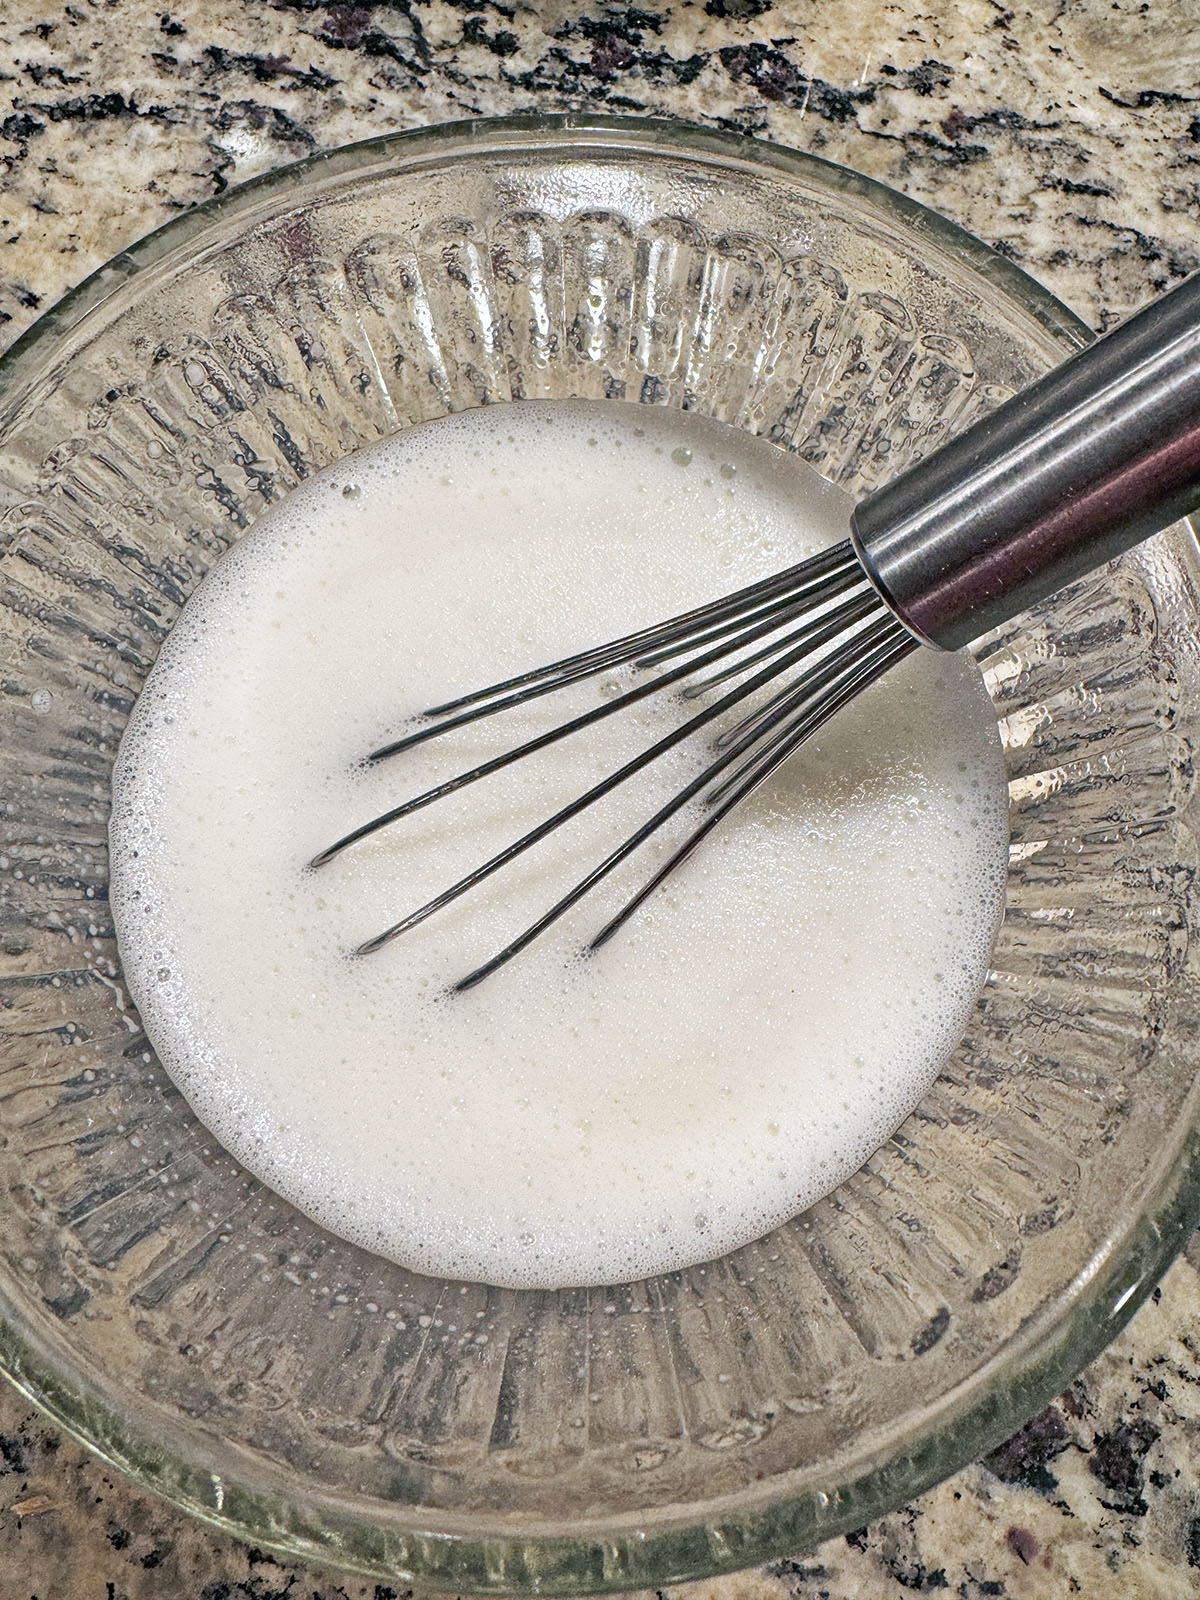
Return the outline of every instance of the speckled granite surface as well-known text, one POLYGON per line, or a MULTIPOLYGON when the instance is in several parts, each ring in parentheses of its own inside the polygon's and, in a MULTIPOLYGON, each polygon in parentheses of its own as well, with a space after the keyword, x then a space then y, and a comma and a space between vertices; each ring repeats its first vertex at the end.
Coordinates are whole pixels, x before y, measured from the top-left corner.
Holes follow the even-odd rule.
MULTIPOLYGON (((105 258, 171 215, 237 181, 315 150, 401 126, 536 106, 673 114, 790 143, 847 163, 935 206, 1009 254, 1100 328, 1200 263, 1200 9, 1189 0, 925 0, 697 0, 619 5, 589 0, 395 0, 363 5, 305 0, 7 0, 0 8, 0 345, 105 258)), ((771 1568, 671 1592, 672 1600, 897 1600, 910 1594, 1156 1600, 1200 1594, 1200 1249, 1194 1244, 1118 1342, 1055 1404, 994 1455, 867 1530, 771 1568)), ((46 1426, 11 1393, 0 1391, 0 1600, 395 1600, 406 1591, 289 1567, 206 1529, 126 1485, 46 1426)))

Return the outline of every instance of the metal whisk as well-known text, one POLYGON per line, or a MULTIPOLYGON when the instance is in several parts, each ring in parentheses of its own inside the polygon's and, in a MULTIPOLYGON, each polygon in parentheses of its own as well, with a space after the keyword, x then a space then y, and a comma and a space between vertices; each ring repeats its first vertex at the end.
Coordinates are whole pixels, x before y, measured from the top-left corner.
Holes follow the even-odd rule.
POLYGON ((686 721, 438 895, 359 947, 358 954, 372 953, 466 893, 683 740, 778 682, 778 687, 717 737, 707 766, 528 928, 454 987, 468 989, 518 954, 686 805, 699 798, 704 816, 645 885, 597 932, 590 949, 606 942, 721 821, 838 710, 919 645, 955 650, 1200 506, 1200 273, 1052 372, 856 507, 846 540, 785 571, 656 625, 432 708, 427 725, 370 753, 373 762, 620 665, 659 670, 624 692, 387 811, 344 836, 312 859, 317 868, 359 841, 463 787, 657 693, 670 689, 696 700, 733 681, 686 721))

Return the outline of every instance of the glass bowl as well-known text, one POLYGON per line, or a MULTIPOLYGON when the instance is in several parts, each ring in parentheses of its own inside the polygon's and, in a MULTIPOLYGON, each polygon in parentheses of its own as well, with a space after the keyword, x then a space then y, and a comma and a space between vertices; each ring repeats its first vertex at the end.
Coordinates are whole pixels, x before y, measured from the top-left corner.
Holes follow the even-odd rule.
POLYGON ((863 1524, 989 1448, 1045 1403, 1121 1327, 1192 1227, 1198 1213, 1195 748, 1199 726, 1195 545, 1182 526, 977 647, 1007 744, 1013 809, 1008 908, 989 979, 962 1044, 926 1101, 853 1180, 768 1238, 702 1268, 601 1291, 522 1293, 420 1278, 331 1238, 264 1189, 212 1143, 160 1069, 125 994, 106 901, 105 829, 110 765, 133 698, 184 597, 263 507, 315 469, 408 423, 494 400, 580 395, 698 409, 796 451, 857 493, 894 472, 1085 342, 1083 326, 1008 263, 918 205, 823 161, 670 123, 587 117, 480 122, 381 139, 301 163, 183 216, 112 262, 25 335, 0 366, 0 559, 3 579, 2 942, 0 1361, 14 1382, 63 1426, 144 1485, 255 1543, 369 1574, 479 1592, 588 1592, 729 1570, 863 1524))

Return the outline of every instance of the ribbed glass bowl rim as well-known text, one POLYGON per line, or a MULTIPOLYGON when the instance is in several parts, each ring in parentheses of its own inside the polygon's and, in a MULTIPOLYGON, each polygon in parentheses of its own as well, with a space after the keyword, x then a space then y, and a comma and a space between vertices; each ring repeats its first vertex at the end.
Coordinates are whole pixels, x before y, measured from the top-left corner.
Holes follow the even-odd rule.
MULTIPOLYGON (((0 1371, 51 1420, 122 1473, 205 1521, 256 1545, 351 1572, 479 1593, 586 1593, 646 1587, 731 1571, 812 1545, 883 1515, 995 1446, 1051 1400, 1126 1324, 1200 1220, 1200 1127, 1193 1123, 1172 1161, 1164 1164, 1141 1212, 1127 1216, 1059 1298, 1046 1303, 996 1355, 943 1397, 908 1440, 861 1459, 836 1482, 788 1487, 776 1478, 716 1501, 648 1509, 643 1524, 627 1514, 573 1533, 561 1525, 541 1533, 507 1532, 494 1520, 475 1537, 422 1526, 419 1506, 365 1510, 350 1499, 297 1483, 295 1499, 253 1473, 219 1475, 137 1431, 99 1396, 65 1381, 12 1316, 0 1319, 0 1371)), ((966 269, 1010 305, 1027 334, 1037 332, 1048 356, 1062 358, 1093 338, 1085 323, 1011 262, 947 219, 876 181, 806 152, 673 120, 580 113, 522 114, 433 125, 373 138, 317 154, 244 183, 171 220, 109 260, 37 320, 0 358, 0 413, 44 369, 49 354, 130 281, 233 219, 247 222, 291 190, 299 202, 306 188, 385 164, 414 170, 528 149, 546 153, 652 154, 718 160, 828 193, 898 227, 909 243, 966 269)))

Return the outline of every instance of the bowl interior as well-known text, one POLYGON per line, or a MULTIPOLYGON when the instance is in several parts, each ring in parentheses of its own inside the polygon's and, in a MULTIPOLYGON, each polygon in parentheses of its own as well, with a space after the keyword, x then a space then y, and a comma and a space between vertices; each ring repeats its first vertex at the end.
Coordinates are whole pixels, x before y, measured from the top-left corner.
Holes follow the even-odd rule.
POLYGON ((145 1481, 249 1537, 358 1568, 480 1590, 617 1588, 734 1566, 860 1523, 999 1439, 1106 1340, 1146 1291, 1195 1209, 1195 841, 1189 824, 1197 728, 1194 547, 1181 528, 977 646, 1007 745, 1013 807, 1008 909, 986 989, 950 1067, 919 1109, 851 1182, 769 1238, 705 1267, 604 1291, 521 1293, 419 1278, 330 1237, 264 1189, 212 1143, 162 1072, 125 994, 106 901, 108 774, 131 703, 177 610, 200 576, 260 511, 312 471, 402 426, 469 406, 528 397, 597 396, 696 409, 777 442, 858 493, 895 472, 1064 356, 1080 335, 1033 287, 927 213, 820 163, 659 125, 508 124, 380 141, 259 183, 159 236, 24 341, 7 365, 0 436, 0 641, 4 691, 0 1167, 7 1219, 0 1247, 0 1353, 9 1372, 74 1431, 145 1481))

